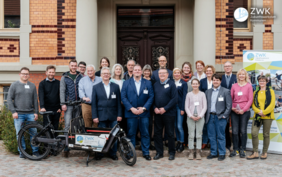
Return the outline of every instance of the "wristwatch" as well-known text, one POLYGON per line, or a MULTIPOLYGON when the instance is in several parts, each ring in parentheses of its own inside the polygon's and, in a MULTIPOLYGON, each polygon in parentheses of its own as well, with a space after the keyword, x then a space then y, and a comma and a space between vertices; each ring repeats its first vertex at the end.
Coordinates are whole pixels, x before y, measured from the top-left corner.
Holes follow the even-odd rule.
POLYGON ((144 107, 142 108, 145 113, 146 109, 146 108, 144 107))

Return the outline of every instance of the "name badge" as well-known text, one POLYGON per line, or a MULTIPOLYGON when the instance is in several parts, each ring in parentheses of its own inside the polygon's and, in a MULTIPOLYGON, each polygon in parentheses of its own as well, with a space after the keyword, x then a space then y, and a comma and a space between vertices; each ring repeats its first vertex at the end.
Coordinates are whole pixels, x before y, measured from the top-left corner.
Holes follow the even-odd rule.
POLYGON ((238 91, 238 96, 242 96, 243 94, 243 92, 241 90, 239 93, 238 91))
POLYGON ((223 97, 219 97, 218 100, 219 101, 224 101, 224 98, 223 97))
POLYGON ((197 106, 199 105, 199 102, 194 102, 194 105, 197 106))
POLYGON ((113 93, 111 96, 112 99, 116 99, 116 95, 113 93))
POLYGON ((144 94, 148 94, 148 90, 144 90, 143 93, 144 94))
POLYGON ((25 89, 30 89, 29 85, 25 85, 25 89))
POLYGON ((169 84, 167 84, 163 87, 166 88, 170 87, 169 86, 169 84))
POLYGON ((182 85, 182 83, 179 83, 178 86, 181 87, 182 85))

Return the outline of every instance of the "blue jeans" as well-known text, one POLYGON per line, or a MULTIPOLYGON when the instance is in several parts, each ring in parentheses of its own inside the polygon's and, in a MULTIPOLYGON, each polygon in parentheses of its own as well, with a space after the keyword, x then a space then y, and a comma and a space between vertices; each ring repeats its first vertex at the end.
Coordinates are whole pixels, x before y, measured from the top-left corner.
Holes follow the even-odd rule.
POLYGON ((207 144, 208 142, 208 135, 207 124, 204 124, 203 131, 202 140, 203 144, 207 144))
MULTIPOLYGON (((16 131, 17 141, 18 139, 18 134, 24 121, 34 121, 34 114, 18 114, 18 119, 14 119, 14 124, 16 131)), ((33 136, 31 135, 35 135, 37 132, 38 131, 34 128, 30 128, 32 129, 29 129, 30 139, 31 140, 33 136)), ((33 147, 31 144, 32 151, 33 153, 38 152, 38 147, 33 147)), ((22 147, 25 151, 26 147, 25 142, 23 138, 22 139, 22 147)), ((20 154, 21 154, 21 153, 19 149, 19 148, 18 146, 18 150, 20 154)))
POLYGON ((149 118, 147 117, 143 118, 127 118, 127 126, 128 132, 127 136, 131 141, 134 147, 135 147, 136 140, 135 140, 138 127, 139 128, 141 136, 141 142, 142 152, 144 156, 147 155, 149 155, 150 139, 149 128, 149 118))
MULTIPOLYGON (((72 117, 73 106, 67 106, 67 109, 65 113, 64 114, 65 127, 64 129, 65 131, 69 131, 70 127, 70 124, 72 117)), ((65 152, 69 151, 68 145, 67 147, 66 145, 64 150, 65 152)), ((68 133, 65 133, 65 135, 68 135, 68 133)))
POLYGON ((181 111, 178 105, 177 106, 177 115, 175 121, 175 131, 177 139, 178 142, 179 140, 182 144, 184 141, 184 137, 183 122, 184 117, 185 116, 181 115, 181 111))
POLYGON ((218 148, 219 155, 225 155, 226 151, 225 147, 226 145, 225 132, 227 121, 225 118, 218 119, 217 115, 212 115, 211 113, 209 121, 207 125, 208 135, 211 146, 210 150, 212 155, 216 156, 217 154, 217 150, 218 148))
MULTIPOLYGON (((117 123, 117 121, 100 121, 98 125, 99 128, 113 128, 117 123)), ((112 156, 116 155, 117 149, 117 142, 115 142, 113 146, 109 152, 110 156, 112 156)), ((98 156, 103 157, 103 153, 97 153, 98 156)))

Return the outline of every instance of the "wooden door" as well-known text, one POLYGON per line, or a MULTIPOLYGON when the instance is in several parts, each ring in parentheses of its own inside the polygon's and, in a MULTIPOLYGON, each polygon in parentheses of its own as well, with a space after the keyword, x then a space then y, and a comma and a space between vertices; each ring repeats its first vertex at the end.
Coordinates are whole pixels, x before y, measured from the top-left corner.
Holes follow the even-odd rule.
POLYGON ((160 55, 164 55, 167 57, 168 61, 167 67, 172 70, 174 66, 174 32, 173 28, 141 28, 137 29, 123 28, 119 28, 118 31, 117 49, 118 63, 122 64, 127 71, 126 64, 128 60, 132 59, 139 63, 142 67, 147 64, 150 64, 153 70, 160 68, 157 60, 160 55))

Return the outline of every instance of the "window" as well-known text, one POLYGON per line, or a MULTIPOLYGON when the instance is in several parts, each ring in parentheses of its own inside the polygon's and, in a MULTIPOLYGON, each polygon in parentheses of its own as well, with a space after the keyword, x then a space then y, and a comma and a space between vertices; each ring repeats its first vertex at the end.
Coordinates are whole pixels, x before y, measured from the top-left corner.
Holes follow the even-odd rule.
POLYGON ((0 29, 4 29, 3 28, 7 29, 16 28, 20 28, 20 0, 0 0, 0 24, 0 29))
MULTIPOLYGON (((234 12, 237 8, 242 7, 248 10, 248 0, 237 0, 235 1, 234 2, 234 6, 233 4, 234 10, 234 12)), ((234 17, 233 22, 234 29, 235 28, 248 28, 248 20, 247 20, 243 22, 238 22, 234 17)))
POLYGON ((173 27, 174 25, 174 11, 173 7, 167 7, 159 8, 155 7, 131 8, 125 8, 120 7, 118 10, 117 26, 120 27, 173 27))
POLYGON ((0 105, 2 106, 3 105, 8 106, 7 100, 8 94, 8 93, 10 86, 1 86, 0 84, 0 105))

